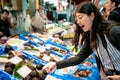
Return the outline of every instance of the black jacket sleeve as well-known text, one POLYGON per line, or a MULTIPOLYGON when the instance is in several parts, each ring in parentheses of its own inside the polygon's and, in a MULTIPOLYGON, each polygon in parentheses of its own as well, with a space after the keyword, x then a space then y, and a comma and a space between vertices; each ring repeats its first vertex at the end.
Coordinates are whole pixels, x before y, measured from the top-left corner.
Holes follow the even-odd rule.
POLYGON ((57 67, 57 69, 64 68, 64 67, 73 66, 79 64, 85 60, 90 54, 92 54, 93 51, 92 50, 89 45, 89 43, 86 39, 85 44, 78 54, 74 57, 70 58, 69 59, 60 61, 56 63, 57 67))
POLYGON ((120 49, 120 26, 114 26, 110 29, 109 33, 108 38, 114 47, 116 47, 119 51, 120 49))

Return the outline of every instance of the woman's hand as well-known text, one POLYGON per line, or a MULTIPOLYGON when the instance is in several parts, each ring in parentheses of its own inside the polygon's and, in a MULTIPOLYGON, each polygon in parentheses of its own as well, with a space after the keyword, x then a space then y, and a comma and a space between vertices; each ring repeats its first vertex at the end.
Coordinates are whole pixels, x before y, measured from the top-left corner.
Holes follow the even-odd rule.
POLYGON ((107 76, 107 79, 114 80, 120 80, 120 75, 115 75, 111 76, 107 76))
POLYGON ((54 62, 50 62, 48 63, 44 66, 42 70, 46 70, 48 74, 49 73, 52 72, 56 67, 56 63, 54 62))

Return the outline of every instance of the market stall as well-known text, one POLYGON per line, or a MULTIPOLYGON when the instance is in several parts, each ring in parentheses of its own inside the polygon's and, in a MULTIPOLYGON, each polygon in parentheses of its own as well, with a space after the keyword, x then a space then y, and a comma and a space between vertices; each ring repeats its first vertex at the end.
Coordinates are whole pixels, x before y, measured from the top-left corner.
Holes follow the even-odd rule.
MULTIPOLYGON (((46 34, 32 33, 25 33, 23 34, 17 35, 10 38, 6 41, 6 45, 0 45, 0 58, 5 59, 6 59, 6 61, 0 62, 0 73, 1 73, 0 75, 2 79, 3 80, 17 80, 21 79, 25 80, 30 77, 32 73, 36 73, 33 78, 35 78, 43 80, 81 80, 100 80, 100 77, 95 58, 95 55, 93 54, 88 57, 84 62, 78 65, 64 68, 62 69, 56 69, 52 72, 48 74, 47 73, 42 71, 40 67, 41 64, 42 67, 48 63, 48 62, 53 61, 57 62, 58 61, 67 59, 76 55, 71 52, 71 48, 70 45, 64 45, 62 40, 56 40, 56 38, 48 36, 49 35, 43 36, 46 34), (15 66, 13 67, 11 72, 9 71, 11 68, 9 67, 11 66, 4 66, 10 62, 10 63, 15 66), (34 67, 37 72, 33 72, 34 67), (10 68, 8 72, 6 68, 10 68), (22 72, 25 70, 26 70, 24 73, 22 72), (43 76, 41 79, 41 75, 43 76), (36 67, 38 67, 39 65, 39 68, 36 67), (31 67, 32 65, 32 69, 31 67), (17 70, 16 68, 17 66, 17 70), (18 75, 19 73, 19 77, 18 75), (39 69, 40 68, 40 71, 39 69)), ((77 52, 76 53, 77 55, 77 52)))

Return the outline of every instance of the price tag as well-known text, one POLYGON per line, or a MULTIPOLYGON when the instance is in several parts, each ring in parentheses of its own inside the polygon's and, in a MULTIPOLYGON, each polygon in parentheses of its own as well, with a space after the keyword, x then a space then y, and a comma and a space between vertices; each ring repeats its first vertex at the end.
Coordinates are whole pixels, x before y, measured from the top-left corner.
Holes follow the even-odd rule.
POLYGON ((46 61, 50 61, 50 56, 49 56, 45 54, 44 55, 42 59, 46 61))
POLYGON ((17 70, 17 74, 18 73, 24 78, 30 73, 33 71, 25 65, 23 66, 17 70))
POLYGON ((10 59, 9 58, 9 62, 12 62, 13 64, 17 64, 21 62, 23 59, 19 58, 21 57, 16 56, 14 57, 10 59))
POLYGON ((39 51, 42 52, 46 51, 45 47, 44 46, 40 46, 39 51))

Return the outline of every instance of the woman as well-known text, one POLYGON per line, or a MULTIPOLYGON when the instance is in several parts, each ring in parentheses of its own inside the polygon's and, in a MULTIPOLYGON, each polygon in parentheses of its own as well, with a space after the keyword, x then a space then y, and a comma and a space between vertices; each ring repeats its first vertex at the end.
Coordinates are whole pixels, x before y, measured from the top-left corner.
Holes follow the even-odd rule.
POLYGON ((107 17, 108 15, 108 20, 113 20, 120 23, 120 10, 119 3, 120 5, 120 0, 107 0, 105 5, 106 13, 107 17))
MULTIPOLYGON (((94 52, 97 56, 98 62, 102 68, 101 72, 107 73, 107 71, 112 71, 116 74, 110 74, 113 76, 104 76, 104 80, 107 78, 116 78, 120 80, 120 75, 117 74, 120 74, 120 40, 120 28, 119 24, 113 24, 110 22, 105 21, 98 10, 93 3, 89 2, 84 2, 80 4, 78 8, 77 6, 76 13, 77 25, 75 33, 74 44, 75 42, 75 47, 77 47, 79 42, 80 34, 82 35, 81 44, 83 47, 79 53, 74 57, 70 58, 70 59, 57 62, 58 63, 52 62, 48 63, 47 65, 43 67, 43 70, 48 70, 46 71, 50 72, 55 68, 59 69, 60 68, 71 66, 79 64, 84 60, 91 54, 92 54, 94 50, 94 52)), ((103 80, 103 76, 101 76, 102 78, 103 80)))

